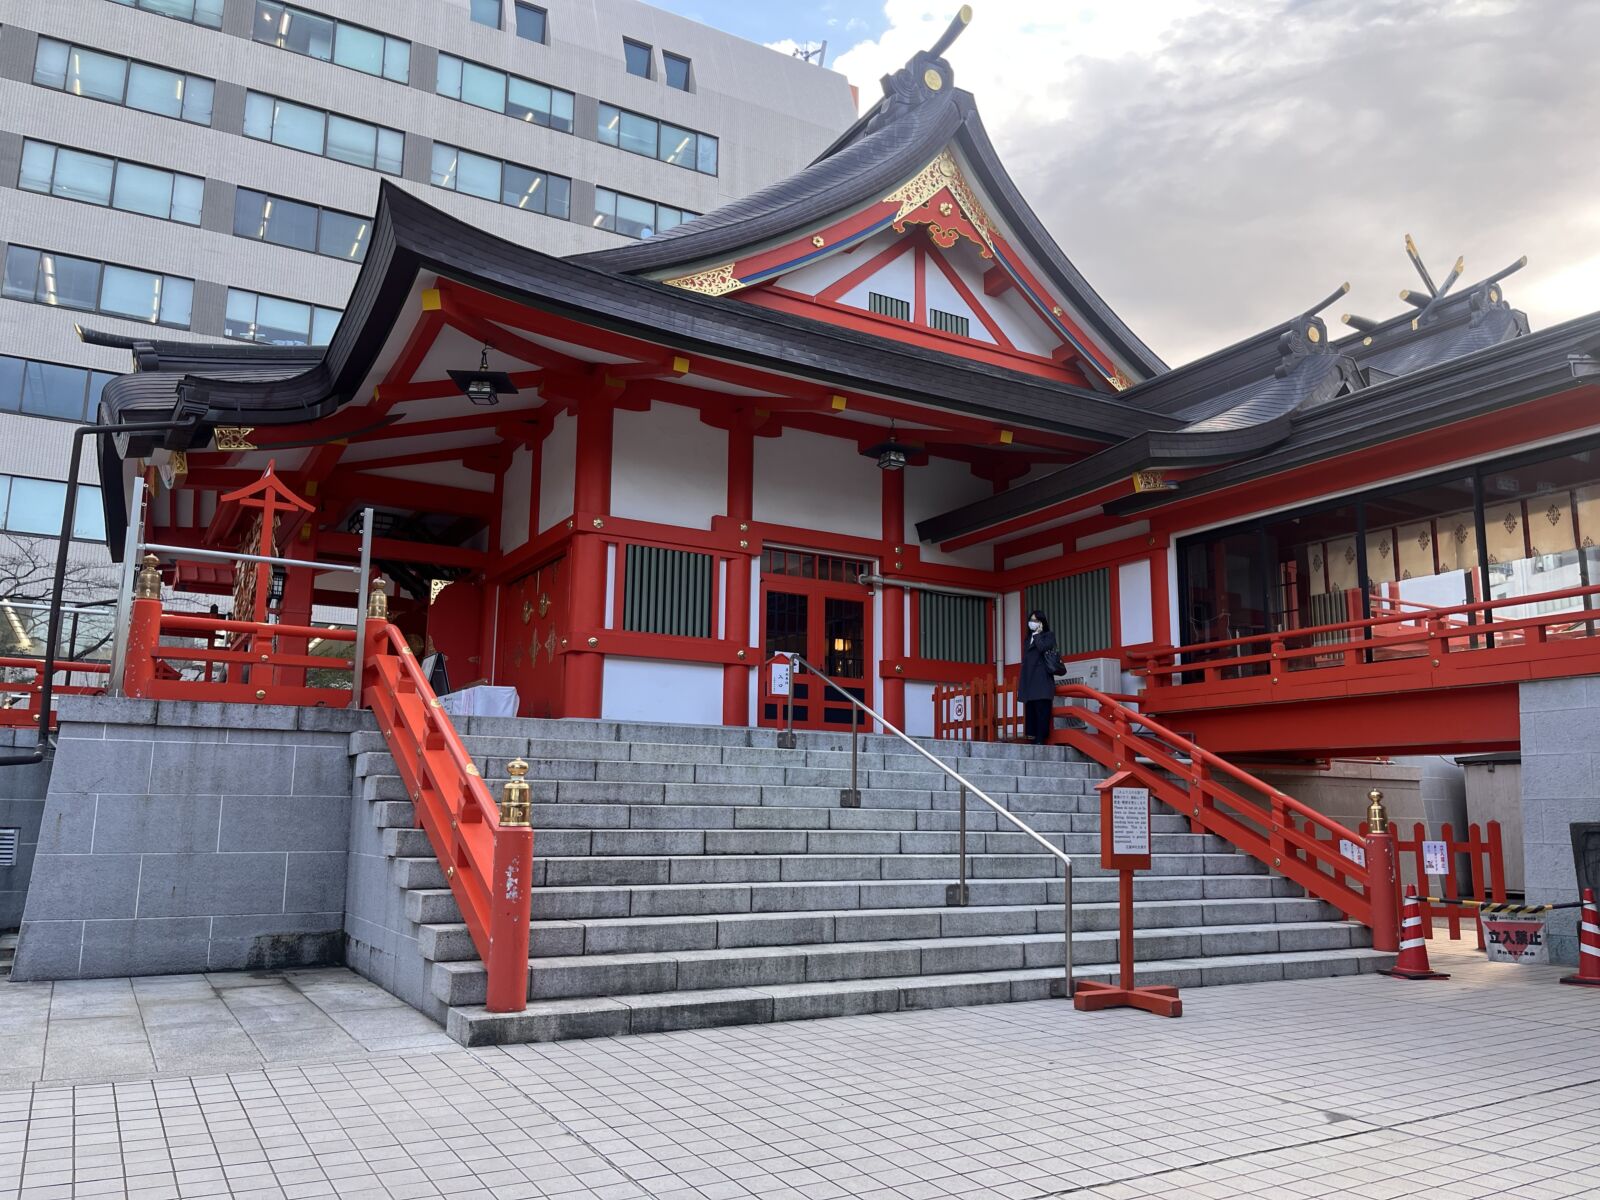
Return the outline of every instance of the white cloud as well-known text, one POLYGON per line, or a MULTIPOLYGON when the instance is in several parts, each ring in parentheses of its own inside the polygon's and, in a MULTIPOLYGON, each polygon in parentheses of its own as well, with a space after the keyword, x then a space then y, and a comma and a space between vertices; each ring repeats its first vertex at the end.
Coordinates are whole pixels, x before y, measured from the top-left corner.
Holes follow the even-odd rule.
MULTIPOLYGON (((1463 253, 1468 283, 1529 253, 1531 265, 1508 285, 1508 296, 1540 326, 1600 307, 1600 160, 1586 151, 1592 114, 1600 110, 1600 73, 1583 69, 1580 49, 1600 39, 1600 5, 1573 0, 1355 0, 1336 11, 1301 0, 1148 0, 1040 5, 1019 0, 988 0, 948 55, 960 86, 974 93, 989 130, 1018 184, 1069 256, 1122 316, 1169 361, 1181 362, 1278 322, 1351 279, 1350 309, 1378 318, 1399 311, 1398 289, 1416 284, 1401 250, 1402 234, 1413 233, 1438 277, 1463 253)), ((878 79, 939 37, 954 8, 947 0, 887 0, 885 34, 840 53, 833 64, 861 88, 864 102, 878 94, 878 79)))

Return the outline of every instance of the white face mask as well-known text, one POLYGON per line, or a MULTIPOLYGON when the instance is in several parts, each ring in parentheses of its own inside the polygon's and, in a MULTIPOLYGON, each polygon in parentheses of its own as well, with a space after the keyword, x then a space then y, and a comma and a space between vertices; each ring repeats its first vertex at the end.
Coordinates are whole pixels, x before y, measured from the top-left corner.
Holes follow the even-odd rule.
POLYGON ((1035 620, 1030 620, 1028 623, 1030 630, 1035 633, 1040 632, 1043 627, 1042 622, 1035 620))

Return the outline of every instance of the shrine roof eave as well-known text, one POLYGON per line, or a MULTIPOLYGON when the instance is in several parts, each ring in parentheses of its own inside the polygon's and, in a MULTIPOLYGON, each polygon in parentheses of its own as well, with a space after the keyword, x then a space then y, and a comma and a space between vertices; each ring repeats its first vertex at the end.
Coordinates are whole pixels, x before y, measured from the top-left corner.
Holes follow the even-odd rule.
MULTIPOLYGON (((1290 437, 1268 450, 1182 482, 1176 490, 1129 495, 1105 505, 1108 513, 1127 515, 1221 491, 1262 478, 1386 444, 1600 382, 1600 316, 1597 312, 1363 389, 1295 417, 1290 437)), ((1573 429, 1593 424, 1575 410, 1573 429)))
MULTIPOLYGON (((554 312, 602 329, 826 384, 864 391, 1023 427, 1111 443, 1150 429, 1175 427, 1180 422, 1083 388, 731 300, 710 297, 560 259, 494 236, 435 208, 387 181, 382 184, 370 249, 331 344, 313 365, 294 373, 255 359, 246 345, 172 378, 163 400, 159 373, 136 373, 107 383, 102 410, 112 422, 185 415, 197 420, 196 446, 218 425, 266 426, 313 423, 331 415, 358 394, 395 326, 407 318, 406 307, 419 276, 432 272, 540 311, 554 312)), ((177 363, 191 346, 167 346, 158 361, 177 363)), ((122 437, 125 455, 146 453, 151 444, 122 437)))
POLYGON ((1125 324, 1081 274, 1040 221, 1007 173, 986 131, 971 93, 953 88, 897 111, 869 131, 882 104, 871 110, 811 164, 793 175, 646 241, 575 256, 575 260, 616 274, 664 273, 722 257, 756 244, 813 227, 820 218, 878 201, 953 144, 961 154, 1004 225, 1115 352, 1149 376, 1165 374, 1168 366, 1125 324))

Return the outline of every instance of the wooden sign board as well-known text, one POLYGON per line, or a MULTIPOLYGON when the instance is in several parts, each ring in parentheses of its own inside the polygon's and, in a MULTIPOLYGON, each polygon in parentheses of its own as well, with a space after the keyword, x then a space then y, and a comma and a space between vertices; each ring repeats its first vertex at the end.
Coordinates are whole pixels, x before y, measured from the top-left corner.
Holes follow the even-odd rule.
POLYGON ((1130 772, 1119 772, 1096 786, 1101 794, 1101 866, 1106 869, 1139 871, 1151 869, 1151 801, 1149 788, 1133 786, 1134 778, 1130 772))

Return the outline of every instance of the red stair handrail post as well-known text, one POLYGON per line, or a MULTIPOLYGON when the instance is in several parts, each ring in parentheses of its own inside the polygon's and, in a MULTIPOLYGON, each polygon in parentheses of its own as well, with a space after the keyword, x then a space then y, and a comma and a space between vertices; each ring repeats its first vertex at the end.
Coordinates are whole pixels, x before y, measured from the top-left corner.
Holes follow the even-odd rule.
POLYGON ((156 658, 154 653, 159 645, 162 614, 159 561, 154 554, 146 554, 135 579, 134 596, 131 604, 126 656, 122 686, 125 695, 132 698, 144 698, 150 694, 156 671, 156 658))
POLYGON ((1368 895, 1371 911, 1372 947, 1379 952, 1397 953, 1399 948, 1398 869, 1396 841, 1389 824, 1381 789, 1372 789, 1369 793, 1368 830, 1364 839, 1369 881, 1368 895))

